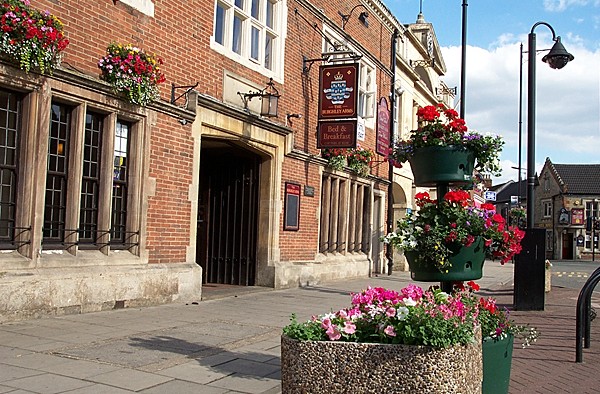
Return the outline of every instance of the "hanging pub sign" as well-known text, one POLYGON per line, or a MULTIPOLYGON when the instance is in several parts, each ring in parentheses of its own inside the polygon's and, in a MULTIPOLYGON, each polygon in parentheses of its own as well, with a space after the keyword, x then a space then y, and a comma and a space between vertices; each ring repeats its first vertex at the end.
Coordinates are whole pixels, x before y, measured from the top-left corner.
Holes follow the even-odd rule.
POLYGON ((357 108, 359 64, 354 62, 353 64, 331 65, 326 65, 320 66, 319 83, 319 102, 318 119, 330 119, 353 118, 357 117, 357 108))
POLYGON ((571 225, 584 225, 584 209, 582 208, 572 208, 571 211, 571 225))
POLYGON ((569 216, 569 212, 565 209, 567 208, 562 207, 559 211, 559 218, 558 220, 559 224, 564 225, 568 225, 570 217, 569 216))
POLYGON ((317 149, 336 148, 356 148, 356 139, 357 119, 351 119, 349 120, 325 121, 319 122, 317 136, 317 149))
POLYGON ((382 97, 379 102, 378 106, 377 119, 377 129, 376 148, 376 152, 380 155, 387 156, 389 151, 390 143, 390 110, 389 112, 387 101, 385 97, 382 97))

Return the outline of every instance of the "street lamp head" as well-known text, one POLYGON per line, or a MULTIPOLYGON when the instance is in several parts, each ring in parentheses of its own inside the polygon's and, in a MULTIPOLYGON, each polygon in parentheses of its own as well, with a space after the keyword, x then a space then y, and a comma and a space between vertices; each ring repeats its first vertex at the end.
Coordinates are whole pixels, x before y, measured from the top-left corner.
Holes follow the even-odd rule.
POLYGON ((551 68, 556 69, 562 69, 568 62, 573 60, 574 58, 573 54, 568 53, 561 42, 560 36, 557 36, 555 42, 555 43, 548 54, 545 55, 542 59, 542 61, 546 62, 551 68))

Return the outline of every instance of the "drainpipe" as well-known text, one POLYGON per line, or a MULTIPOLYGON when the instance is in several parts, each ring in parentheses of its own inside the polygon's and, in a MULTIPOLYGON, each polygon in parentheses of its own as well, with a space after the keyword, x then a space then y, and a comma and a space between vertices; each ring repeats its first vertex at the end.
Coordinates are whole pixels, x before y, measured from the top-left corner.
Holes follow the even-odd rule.
MULTIPOLYGON (((389 140, 391 145, 395 139, 394 132, 394 122, 393 120, 395 115, 394 111, 396 98, 395 87, 396 77, 395 79, 396 61, 396 48, 399 35, 398 29, 394 29, 391 41, 391 75, 390 108, 392 116, 392 120, 390 123, 389 140)), ((389 183, 388 187, 387 210, 387 234, 391 233, 394 229, 393 216, 393 190, 394 168, 388 160, 388 177, 389 183)), ((388 275, 392 275, 393 261, 393 245, 387 243, 388 275)))

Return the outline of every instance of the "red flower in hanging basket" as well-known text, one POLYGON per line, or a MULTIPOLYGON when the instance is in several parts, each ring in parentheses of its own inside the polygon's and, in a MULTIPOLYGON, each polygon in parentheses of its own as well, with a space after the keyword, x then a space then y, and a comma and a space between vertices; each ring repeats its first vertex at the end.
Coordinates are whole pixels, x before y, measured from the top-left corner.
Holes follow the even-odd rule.
POLYGON ((407 138, 396 140, 393 144, 388 160, 396 167, 401 167, 403 163, 407 162, 419 148, 438 146, 461 146, 473 152, 475 159, 475 169, 482 173, 489 173, 500 176, 501 168, 498 158, 504 144, 502 137, 490 135, 483 135, 473 131, 469 131, 464 120, 458 116, 455 110, 439 105, 437 106, 426 106, 418 109, 417 114, 419 122, 419 126, 416 130, 412 130, 407 138))

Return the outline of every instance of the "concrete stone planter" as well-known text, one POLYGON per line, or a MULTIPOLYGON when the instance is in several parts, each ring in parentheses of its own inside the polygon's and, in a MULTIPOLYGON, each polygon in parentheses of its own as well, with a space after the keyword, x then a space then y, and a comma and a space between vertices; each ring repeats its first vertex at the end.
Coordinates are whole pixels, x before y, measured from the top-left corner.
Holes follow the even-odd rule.
POLYGON ((483 376, 481 338, 475 339, 474 344, 441 349, 424 346, 318 341, 300 341, 281 336, 281 370, 282 392, 287 394, 300 393, 318 394, 351 393, 481 393, 483 376))
POLYGON ((552 268, 546 268, 545 271, 545 291, 546 293, 551 291, 552 283, 552 268))

